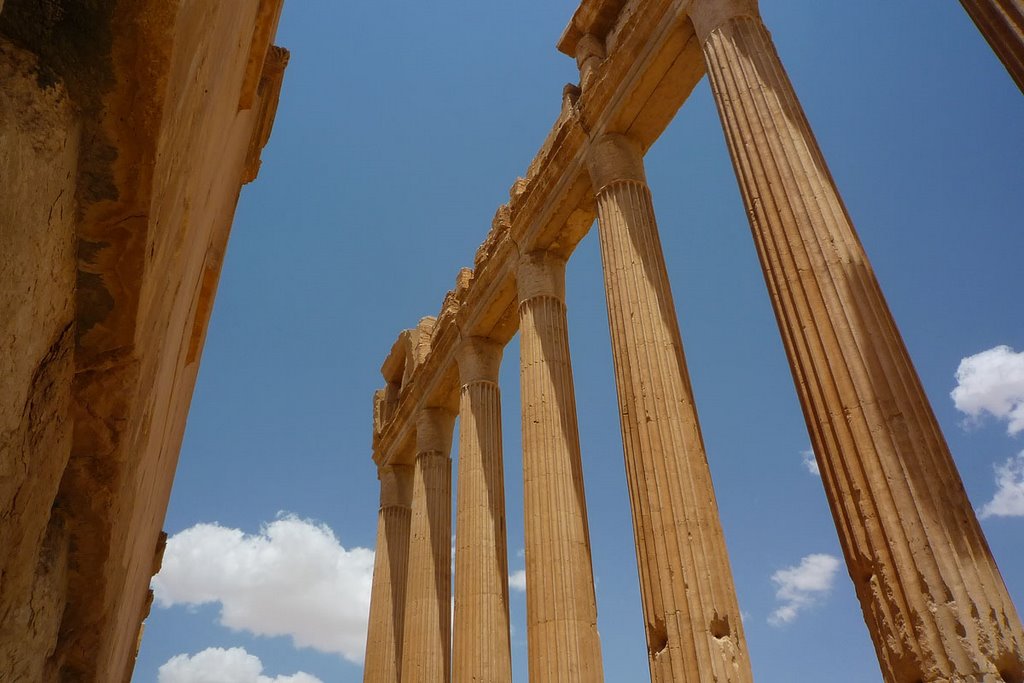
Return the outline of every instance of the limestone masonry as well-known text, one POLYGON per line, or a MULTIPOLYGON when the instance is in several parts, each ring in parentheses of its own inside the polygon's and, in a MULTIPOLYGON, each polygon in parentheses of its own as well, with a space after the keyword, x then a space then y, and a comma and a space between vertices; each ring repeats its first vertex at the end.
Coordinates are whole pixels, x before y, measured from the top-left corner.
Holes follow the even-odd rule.
POLYGON ((23 683, 66 681, 117 683, 130 680, 144 619, 151 603, 150 578, 159 569, 165 536, 161 532, 181 439, 236 202, 242 184, 255 178, 272 125, 288 53, 272 44, 282 0, 0 0, 0 475, 0 682, 23 683))
MULTIPOLYGON (((587 515, 566 318, 565 263, 590 226, 597 220, 652 682, 750 682, 754 680, 642 158, 703 76, 708 75, 851 578, 887 683, 1024 683, 1024 633, 901 337, 754 0, 583 0, 559 41, 558 49, 577 60, 581 80, 564 88, 561 114, 524 177, 516 180, 471 268, 460 271, 438 314, 401 333, 381 369, 387 386, 374 395, 373 457, 381 482, 381 507, 364 680, 368 683, 510 682, 507 565, 498 371, 503 346, 519 331, 520 352, 529 680, 539 683, 603 681, 587 515), (450 639, 451 425, 457 412, 461 424, 455 536, 454 637, 450 639)), ((1020 0, 962 1, 1017 83, 1024 90, 1024 3, 1020 0)))
MULTIPOLYGON (((655 682, 748 683, 754 680, 644 165, 644 156, 702 78, 709 80, 851 578, 887 683, 1024 683, 1024 632, 890 311, 754 0, 583 0, 557 44, 579 66, 579 83, 564 87, 561 113, 525 175, 514 182, 471 268, 460 271, 439 312, 400 334, 382 366, 385 385, 373 398, 373 457, 382 489, 364 678, 369 683, 511 683, 509 596, 499 368, 506 343, 520 332, 529 679, 537 683, 599 682, 603 674, 567 319, 564 265, 597 220, 651 677, 655 682), (458 489, 455 493, 455 579, 452 583, 452 433, 460 419, 458 489)), ((166 540, 161 527, 240 187, 254 179, 272 127, 289 52, 272 44, 284 0, 0 0, 0 682, 129 682, 166 540)), ((1024 91, 1024 0, 961 0, 1017 85, 1024 91)))

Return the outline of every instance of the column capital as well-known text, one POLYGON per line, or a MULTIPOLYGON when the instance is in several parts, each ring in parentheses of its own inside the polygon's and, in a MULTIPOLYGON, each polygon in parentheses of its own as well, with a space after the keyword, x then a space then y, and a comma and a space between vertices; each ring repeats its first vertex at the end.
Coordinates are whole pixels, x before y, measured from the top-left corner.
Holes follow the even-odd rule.
POLYGON ((552 297, 564 302, 565 294, 565 258, 548 251, 538 250, 522 255, 519 260, 517 276, 517 284, 520 303, 542 296, 552 297))
POLYGON ((599 193, 604 187, 615 181, 628 180, 646 183, 646 179, 643 162, 643 154, 639 144, 634 140, 622 134, 604 134, 591 142, 588 152, 587 164, 595 194, 599 193))
POLYGON ((381 485, 380 498, 380 508, 394 507, 411 508, 413 467, 408 465, 387 465, 378 468, 378 476, 381 485))
POLYGON ((499 342, 489 338, 480 336, 471 336, 463 338, 457 351, 456 355, 460 376, 460 383, 464 386, 472 382, 481 381, 497 382, 499 370, 503 352, 503 345, 499 342))
POLYGON ((416 451, 417 457, 426 453, 442 453, 446 455, 450 454, 455 415, 452 411, 439 407, 428 407, 419 409, 416 418, 416 451))
POLYGON ((743 17, 760 18, 758 0, 693 0, 688 13, 701 43, 705 42, 710 33, 727 21, 734 18, 743 17))

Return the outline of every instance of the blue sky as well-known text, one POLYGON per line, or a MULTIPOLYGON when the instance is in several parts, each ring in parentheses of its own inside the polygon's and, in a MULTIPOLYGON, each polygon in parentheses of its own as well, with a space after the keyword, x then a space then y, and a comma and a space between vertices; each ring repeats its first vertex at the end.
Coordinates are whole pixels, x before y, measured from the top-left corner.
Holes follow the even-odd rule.
MULTIPOLYGON (((158 668, 176 655, 195 655, 208 648, 245 648, 246 682, 287 681, 361 681, 361 668, 343 655, 362 648, 352 640, 375 536, 378 487, 370 458, 371 394, 382 382, 378 370, 398 331, 437 311, 459 268, 470 264, 514 178, 524 172, 559 111, 561 86, 578 78, 574 62, 553 48, 576 3, 572 0, 525 3, 348 3, 289 0, 276 41, 292 51, 275 127, 258 180, 242 193, 202 362, 165 529, 178 537, 176 573, 168 572, 147 625, 134 680, 158 681, 158 668)), ((994 499, 999 466, 1012 486, 1024 436, 1008 434, 1014 414, 992 415, 1024 392, 1006 379, 1024 366, 1024 233, 1021 223, 1024 99, 957 2, 762 0, 763 14, 850 210, 977 509, 994 499), (961 407, 977 409, 972 420, 950 399, 961 360, 1001 345, 1013 348, 974 360, 961 407)), ((809 560, 823 590, 797 595, 798 614, 787 623, 770 623, 786 573, 810 555, 842 556, 820 481, 802 462, 809 442, 706 79, 646 157, 648 172, 757 681, 764 683, 816 680, 826 666, 832 683, 878 682, 880 673, 845 567, 809 560)), ((647 668, 596 230, 579 245, 568 267, 567 297, 606 680, 645 680, 647 668)), ((522 569, 522 502, 517 339, 506 348, 502 374, 510 566, 522 569)), ((1024 607, 1024 516, 991 515, 982 523, 1013 598, 1024 607)), ((525 595, 512 591, 513 664, 516 683, 526 680, 525 595)), ((184 683, 200 664, 178 658, 172 683, 184 683)))

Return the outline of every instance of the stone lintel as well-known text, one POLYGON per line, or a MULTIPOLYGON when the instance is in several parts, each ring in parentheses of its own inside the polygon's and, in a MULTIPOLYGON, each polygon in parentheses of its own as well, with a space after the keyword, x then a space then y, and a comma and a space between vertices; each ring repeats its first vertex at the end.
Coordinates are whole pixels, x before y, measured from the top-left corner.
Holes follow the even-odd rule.
POLYGON ((386 382, 391 383, 401 383, 408 356, 408 350, 410 342, 409 338, 413 331, 408 329, 400 332, 389 353, 381 367, 380 371, 386 382))
MULTIPOLYGON (((676 0, 652 0, 640 3, 616 25, 613 17, 602 30, 595 8, 615 6, 616 17, 622 2, 585 2, 578 15, 591 18, 586 32, 602 38, 613 30, 614 42, 601 66, 601 77, 580 95, 569 111, 563 110, 524 177, 514 182, 508 203, 498 208, 491 230, 476 256, 471 282, 447 301, 431 335, 430 353, 413 372, 407 390, 403 390, 391 419, 374 439, 373 459, 378 465, 393 462, 409 463, 415 448, 415 414, 420 407, 431 405, 457 405, 459 384, 456 355, 461 337, 485 336, 505 343, 518 331, 518 295, 516 281, 520 254, 537 250, 550 251, 567 259, 596 219, 596 207, 587 165, 589 141, 607 131, 628 134, 644 151, 653 144, 705 73, 702 52, 689 23, 681 20, 676 0)), ((575 57, 576 39, 570 52, 575 57)))

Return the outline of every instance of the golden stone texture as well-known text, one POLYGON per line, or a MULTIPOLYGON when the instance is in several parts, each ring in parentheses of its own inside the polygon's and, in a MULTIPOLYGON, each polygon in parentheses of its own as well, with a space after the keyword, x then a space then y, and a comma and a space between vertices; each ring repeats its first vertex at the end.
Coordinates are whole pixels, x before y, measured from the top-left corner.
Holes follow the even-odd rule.
POLYGON ((589 536, 564 297, 564 261, 546 251, 524 255, 519 268, 521 378, 525 548, 527 591, 527 632, 530 681, 539 682, 600 682, 603 676, 589 536))
POLYGON ((449 456, 455 415, 444 408, 422 408, 417 420, 417 443, 412 494, 408 568, 401 671, 401 682, 406 683, 440 683, 450 680, 451 630, 450 602, 451 598, 451 462, 449 456))
POLYGON ((509 596, 500 395, 498 376, 503 347, 490 339, 471 337, 463 341, 458 358, 461 387, 455 553, 453 649, 452 679, 454 683, 511 682, 511 652, 509 626, 509 596))
MULTIPOLYGON (((599 230, 652 681, 751 681, 746 646, 642 160, 704 73, 708 72, 846 557, 887 682, 894 683, 1021 683, 1021 627, 890 314, 753 0, 583 0, 559 40, 557 49, 576 60, 581 80, 564 88, 559 116, 530 166, 510 187, 508 202, 499 208, 471 269, 462 269, 436 317, 400 334, 381 370, 388 385, 374 395, 373 461, 379 466, 413 463, 422 409, 462 404, 462 419, 471 436, 460 439, 461 471, 458 555, 483 558, 483 563, 457 560, 456 594, 483 596, 478 602, 457 600, 456 624, 476 623, 482 640, 471 648, 456 627, 456 677, 505 681, 507 589, 496 582, 507 571, 501 527, 500 465, 483 453, 500 451, 496 384, 467 389, 465 339, 485 339, 499 349, 520 332, 527 583, 528 656, 531 681, 597 681, 602 673, 564 299, 564 263, 597 217, 599 230)), ((963 0, 1013 74, 1020 49, 1020 0, 963 0)), ((405 648, 415 639, 444 640, 449 623, 441 617, 429 635, 406 629, 405 648)), ((448 568, 437 559, 435 581, 446 586, 448 568)))
POLYGON ((364 682, 377 681, 389 683, 399 683, 401 669, 411 513, 412 479, 413 475, 411 466, 390 466, 381 468, 379 475, 381 483, 380 509, 378 515, 378 528, 364 668, 364 682))
POLYGON ((639 146, 622 135, 608 135, 591 144, 590 172, 597 196, 599 231, 612 349, 635 537, 652 681, 688 681, 751 682, 752 676, 744 640, 740 614, 684 355, 676 314, 639 146))
POLYGON ((162 523, 227 238, 241 185, 253 178, 272 125, 287 52, 272 46, 281 0, 240 0, 231 3, 155 0, 5 0, 0 17, 0 323, 6 343, 0 365, 0 681, 123 681, 130 680, 141 628, 151 600, 149 581, 159 562, 162 523))
POLYGON ((702 39, 713 91, 805 416, 846 559, 887 682, 1014 681, 1024 677, 1024 633, 923 389, 872 270, 785 71, 753 0, 727 3, 701 0, 692 18, 702 39))
POLYGON ((1024 94, 1024 0, 961 0, 962 5, 990 45, 1020 89, 1024 94))

